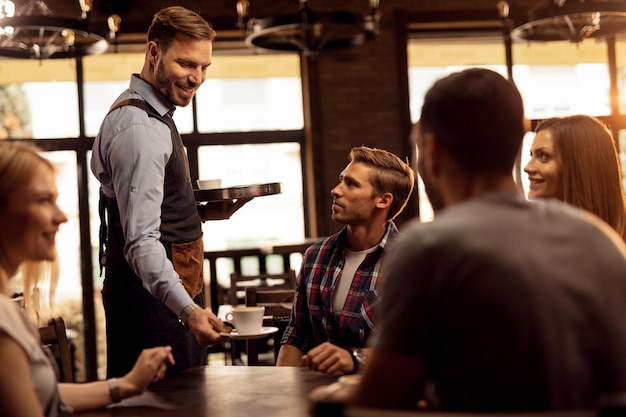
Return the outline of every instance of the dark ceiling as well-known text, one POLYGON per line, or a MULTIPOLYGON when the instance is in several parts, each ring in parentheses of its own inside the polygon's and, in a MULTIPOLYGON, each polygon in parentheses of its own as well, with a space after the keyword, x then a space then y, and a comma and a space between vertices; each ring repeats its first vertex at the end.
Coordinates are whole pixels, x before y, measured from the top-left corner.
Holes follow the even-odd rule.
MULTIPOLYGON (((118 42, 120 46, 144 43, 146 32, 153 14, 160 8, 175 4, 181 5, 199 13, 209 21, 217 31, 216 48, 243 47, 242 37, 237 26, 236 0, 180 0, 176 2, 161 0, 94 0, 90 17, 92 24, 104 32, 106 18, 112 14, 118 14, 122 19, 118 42)), ((379 0, 382 15, 381 25, 384 30, 394 23, 391 17, 400 10, 405 12, 416 31, 443 31, 456 26, 498 28, 497 0, 379 0)), ((259 18, 277 14, 296 13, 299 8, 299 0, 250 0, 250 16, 259 18)), ((315 11, 345 10, 361 13, 369 13, 369 0, 308 0, 309 7, 315 11)), ((44 0, 45 4, 53 11, 55 16, 79 18, 81 14, 79 0, 44 0)), ((552 0, 509 0, 512 10, 526 11, 536 4, 545 3, 552 0)), ((17 9, 30 0, 14 0, 17 9)))
MULTIPOLYGON (((481 37, 502 35, 502 22, 498 14, 498 0, 380 0, 381 18, 381 31, 393 31, 401 21, 405 24, 411 38, 450 38, 470 40, 481 37)), ((117 46, 116 51, 135 50, 144 45, 146 32, 154 13, 163 7, 175 4, 181 5, 199 13, 211 23, 218 33, 214 46, 215 51, 226 50, 250 51, 244 44, 244 37, 238 28, 238 18, 236 10, 237 0, 184 0, 175 2, 163 0, 93 0, 93 6, 89 17, 92 30, 99 33, 107 33, 106 21, 108 16, 115 14, 121 16, 121 27, 116 40, 117 46)), ((624 10, 624 15, 612 24, 626 27, 626 0, 508 0, 510 11, 510 23, 514 26, 525 23, 530 13, 541 8, 553 7, 557 4, 576 7, 588 5, 616 5, 617 9, 624 10)), ((249 16, 258 18, 298 12, 300 0, 250 0, 249 16)), ((343 10, 365 14, 369 12, 369 0, 308 0, 308 6, 315 11, 332 11, 343 10)), ((80 18, 81 12, 79 0, 14 0, 17 9, 31 2, 42 1, 53 11, 54 16, 80 18)), ((562 27, 557 29, 562 32, 562 27)))

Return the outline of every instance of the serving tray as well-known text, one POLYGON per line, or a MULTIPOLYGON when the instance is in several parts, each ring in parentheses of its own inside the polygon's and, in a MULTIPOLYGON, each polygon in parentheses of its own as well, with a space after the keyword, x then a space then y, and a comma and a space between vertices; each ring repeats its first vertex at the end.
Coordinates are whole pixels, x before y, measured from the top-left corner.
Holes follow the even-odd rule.
POLYGON ((269 195, 277 194, 281 192, 281 183, 265 183, 261 184, 255 184, 235 186, 223 188, 209 189, 198 189, 194 190, 195 200, 199 202, 221 201, 245 198, 251 198, 269 195))

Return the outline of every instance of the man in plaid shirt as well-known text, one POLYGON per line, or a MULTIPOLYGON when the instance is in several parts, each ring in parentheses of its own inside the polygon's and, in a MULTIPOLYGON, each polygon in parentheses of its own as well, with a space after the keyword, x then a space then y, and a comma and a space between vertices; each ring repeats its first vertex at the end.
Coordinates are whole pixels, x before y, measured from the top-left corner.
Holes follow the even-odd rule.
POLYGON ((277 366, 296 366, 305 365, 312 369, 335 375, 354 373, 367 356, 365 346, 376 322, 376 308, 379 302, 380 264, 390 241, 399 231, 392 220, 404 209, 414 186, 415 173, 404 161, 388 151, 361 146, 353 148, 350 153, 350 162, 340 175, 338 185, 330 191, 333 197, 332 220, 345 225, 341 231, 313 245, 306 250, 302 266, 297 278, 295 296, 290 320, 283 335, 277 361, 277 366))

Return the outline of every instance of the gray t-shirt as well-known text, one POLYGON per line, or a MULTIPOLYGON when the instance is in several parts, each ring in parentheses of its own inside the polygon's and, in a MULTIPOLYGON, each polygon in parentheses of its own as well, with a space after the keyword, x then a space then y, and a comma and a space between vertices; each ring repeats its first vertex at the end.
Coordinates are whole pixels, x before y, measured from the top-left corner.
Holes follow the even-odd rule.
POLYGON ((527 202, 522 196, 510 192, 493 194, 445 209, 430 223, 411 223, 392 245, 383 266, 387 278, 383 287, 381 319, 374 345, 377 349, 419 355, 426 360, 437 397, 434 401, 444 410, 482 411, 584 408, 596 406, 598 394, 626 390, 626 259, 618 245, 590 221, 585 220, 579 210, 556 201, 527 202))

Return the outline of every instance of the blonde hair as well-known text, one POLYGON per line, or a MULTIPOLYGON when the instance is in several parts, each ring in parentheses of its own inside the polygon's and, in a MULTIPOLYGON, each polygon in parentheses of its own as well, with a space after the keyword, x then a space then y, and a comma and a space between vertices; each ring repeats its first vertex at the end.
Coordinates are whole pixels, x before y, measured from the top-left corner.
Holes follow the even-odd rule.
MULTIPOLYGON (((0 207, 8 203, 9 197, 14 191, 26 187, 32 179, 37 168, 42 165, 49 168, 52 172, 56 172, 56 168, 50 161, 39 154, 40 149, 18 142, 0 141, 0 207)), ((58 282, 59 272, 58 260, 52 261, 27 261, 22 264, 20 269, 25 307, 30 317, 38 323, 41 316, 41 301, 46 301, 47 306, 52 306, 52 300, 58 282), (40 300, 43 294, 46 300, 40 300)), ((8 280, 7 272, 4 268, 5 256, 0 246, 0 274, 8 280)))

